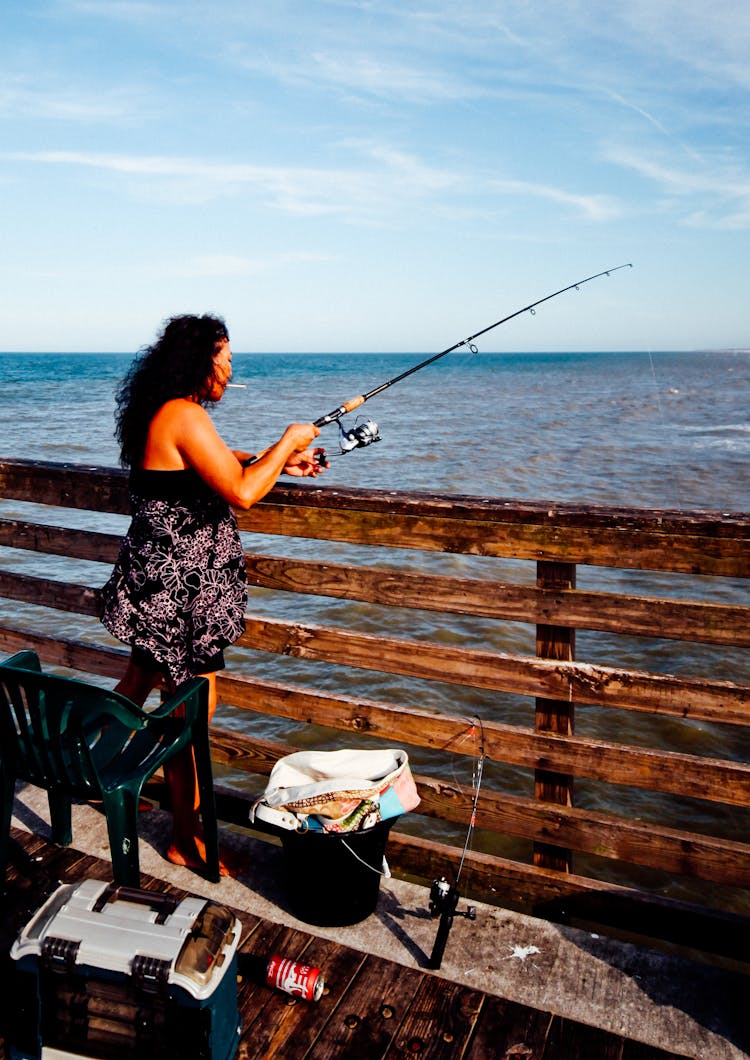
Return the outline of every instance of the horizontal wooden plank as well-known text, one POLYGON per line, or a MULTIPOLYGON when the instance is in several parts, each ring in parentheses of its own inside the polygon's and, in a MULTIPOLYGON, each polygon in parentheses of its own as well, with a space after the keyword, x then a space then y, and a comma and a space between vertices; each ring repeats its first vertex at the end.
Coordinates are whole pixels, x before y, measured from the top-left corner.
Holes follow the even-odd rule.
MULTIPOLYGON (((549 560, 742 577, 750 577, 750 518, 742 513, 664 511, 543 501, 527 502, 461 496, 344 489, 307 484, 277 487, 249 511, 239 513, 240 526, 250 531, 361 543, 540 560, 549 560)), ((29 461, 0 460, 0 496, 67 507, 128 513, 127 477, 121 470, 29 461)))
MULTIPOLYGON (((247 553, 246 562, 249 585, 268 589, 370 602, 383 606, 422 609, 525 623, 554 625, 624 634, 695 641, 727 646, 750 646, 750 608, 611 593, 574 590, 547 590, 510 583, 412 573, 394 568, 369 568, 247 553)), ((114 535, 0 519, 0 545, 85 560, 114 563, 122 540, 114 535)), ((26 598, 19 589, 0 589, 0 594, 21 600, 26 598)), ((8 571, 3 586, 12 586, 13 575, 8 571)))
POLYGON ((750 646, 750 607, 721 605, 614 593, 540 589, 535 587, 486 579, 457 578, 392 568, 357 566, 247 553, 246 564, 249 585, 281 591, 362 601, 390 607, 413 608, 536 624, 543 624, 643 636, 696 641, 735 646, 750 646))
POLYGON ((543 560, 635 569, 654 570, 743 578, 750 577, 750 555, 747 538, 663 534, 654 528, 641 530, 584 525, 549 524, 542 519, 539 523, 493 522, 468 519, 461 522, 447 515, 397 515, 391 512, 359 511, 355 520, 350 511, 337 508, 320 509, 308 506, 284 507, 262 502, 238 516, 241 529, 257 533, 329 540, 383 547, 402 548, 539 561, 543 560))
POLYGON ((128 514, 130 510, 126 472, 118 469, 62 463, 16 460, 0 460, 0 497, 61 507, 128 514))
POLYGON ((281 481, 268 496, 268 504, 285 507, 302 503, 311 508, 385 512, 395 515, 425 515, 463 521, 505 522, 616 527, 624 530, 699 536, 707 534, 730 538, 750 535, 750 516, 747 512, 708 510, 639 508, 630 506, 591 503, 478 496, 454 493, 440 494, 422 491, 373 490, 305 483, 291 485, 281 481))
MULTIPOLYGON (((455 494, 332 487, 314 483, 289 483, 279 482, 263 502, 268 506, 285 507, 303 504, 312 509, 385 512, 394 515, 425 515, 463 521, 506 522, 615 527, 626 530, 701 537, 750 538, 750 514, 737 511, 638 508, 630 506, 548 500, 525 500, 455 494)), ((86 507, 81 501, 95 487, 101 492, 101 503, 94 505, 95 510, 113 511, 127 495, 127 472, 117 468, 15 459, 0 458, 0 496, 65 506, 86 507)))
POLYGON ((574 662, 539 659, 514 654, 448 647, 425 642, 355 633, 348 630, 248 616, 245 632, 239 642, 242 646, 297 658, 451 683, 561 701, 587 703, 714 722, 747 725, 750 721, 750 687, 729 682, 654 674, 574 662))
MULTIPOLYGON (((741 887, 750 887, 750 845, 678 829, 666 828, 655 823, 517 796, 512 796, 484 789, 480 793, 476 813, 476 827, 573 850, 673 874, 741 887)), ((466 825, 472 813, 473 793, 470 788, 420 775, 417 779, 421 804, 416 812, 466 825)))
POLYGON ((94 616, 99 615, 100 605, 100 594, 98 589, 39 577, 13 573, 0 569, 0 597, 68 612, 94 616))
POLYGON ((350 733, 476 757, 482 742, 488 758, 531 770, 544 769, 595 780, 738 805, 750 805, 750 764, 618 744, 579 736, 564 736, 491 721, 482 721, 481 733, 476 721, 457 715, 351 697, 338 696, 225 671, 218 676, 219 696, 224 702, 300 722, 311 722, 350 733))
POLYGON ((11 652, 28 649, 36 651, 42 661, 49 666, 57 666, 77 671, 83 674, 119 679, 124 672, 130 652, 125 648, 109 648, 68 638, 60 638, 41 632, 33 627, 19 624, 1 623, 0 628, 0 650, 11 652))
MULTIPOLYGON (((488 896, 488 900, 553 921, 609 926, 639 937, 665 940, 745 962, 750 951, 750 918, 602 881, 469 851, 463 863, 460 892, 468 899, 476 895, 488 896)), ((392 830, 387 849, 389 864, 401 873, 427 881, 444 875, 455 880, 462 852, 447 845, 392 830)), ((462 901, 459 911, 467 908, 462 901)))
POLYGON ((113 563, 119 551, 121 538, 115 535, 19 520, 0 519, 0 545, 53 555, 100 562, 113 563))

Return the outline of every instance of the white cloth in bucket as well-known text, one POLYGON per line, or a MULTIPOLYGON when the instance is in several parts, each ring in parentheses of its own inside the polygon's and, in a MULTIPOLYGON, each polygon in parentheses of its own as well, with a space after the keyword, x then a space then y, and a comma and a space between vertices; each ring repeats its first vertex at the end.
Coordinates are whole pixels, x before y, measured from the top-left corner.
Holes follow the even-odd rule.
POLYGON ((250 820, 260 819, 289 829, 322 828, 331 831, 352 831, 362 829, 415 808, 420 802, 405 750, 396 749, 372 750, 345 750, 335 751, 301 751, 284 757, 273 766, 264 795, 251 807, 250 820))

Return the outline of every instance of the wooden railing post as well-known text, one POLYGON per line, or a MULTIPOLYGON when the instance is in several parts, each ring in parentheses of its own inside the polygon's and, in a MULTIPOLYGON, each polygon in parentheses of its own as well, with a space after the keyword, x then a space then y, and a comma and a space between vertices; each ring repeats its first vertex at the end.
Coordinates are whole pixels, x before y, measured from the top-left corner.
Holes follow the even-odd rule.
MULTIPOLYGON (((535 702, 535 729, 539 732, 551 732, 563 735, 572 735, 574 731, 574 702, 537 698, 535 702)), ((575 657, 575 629, 538 623, 536 633, 537 657, 571 662, 575 657)), ((534 795, 539 800, 570 806, 573 802, 574 779, 571 775, 537 769, 535 773, 534 795)), ((576 581, 576 564, 543 561, 537 563, 537 588, 551 590, 575 589, 576 581)), ((572 872, 572 850, 551 844, 535 843, 533 850, 534 865, 572 872)))

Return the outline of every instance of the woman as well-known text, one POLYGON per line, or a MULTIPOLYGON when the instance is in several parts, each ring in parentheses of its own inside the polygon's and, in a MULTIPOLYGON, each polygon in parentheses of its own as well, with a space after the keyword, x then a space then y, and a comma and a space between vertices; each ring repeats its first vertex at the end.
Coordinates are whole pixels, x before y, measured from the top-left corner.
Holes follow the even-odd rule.
MULTIPOLYGON (((268 493, 281 474, 316 477, 323 469, 310 445, 320 431, 312 424, 291 424, 278 441, 258 455, 230 450, 217 433, 205 406, 220 401, 232 374, 228 331, 222 318, 206 315, 170 318, 154 345, 145 348, 133 363, 117 394, 116 435, 121 447, 121 462, 130 468, 132 520, 112 574, 102 592, 104 625, 113 635, 131 646, 131 658, 116 690, 140 705, 160 682, 170 691, 192 676, 206 676, 209 682, 209 720, 216 708, 216 671, 224 668, 223 648, 237 640, 244 628, 246 581, 243 552, 232 507, 248 508, 268 493)), ((175 758, 166 771, 174 814, 174 831, 166 857, 172 862, 198 869, 205 863, 192 751, 175 758)))

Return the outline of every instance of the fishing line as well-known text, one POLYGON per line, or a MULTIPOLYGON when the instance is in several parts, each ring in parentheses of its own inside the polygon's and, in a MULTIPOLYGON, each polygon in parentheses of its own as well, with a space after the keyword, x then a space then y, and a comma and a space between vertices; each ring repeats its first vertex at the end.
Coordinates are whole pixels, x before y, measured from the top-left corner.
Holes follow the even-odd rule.
MULTIPOLYGON (((651 349, 648 352, 649 361, 656 399, 659 416, 660 425, 665 438, 667 435, 667 426, 664 414, 659 385, 656 374, 654 361, 651 349)), ((669 478, 673 502, 677 508, 681 506, 681 500, 678 494, 677 485, 676 467, 671 457, 671 447, 668 446, 666 461, 669 471, 669 478)))
MULTIPOLYGON (((456 875, 454 887, 458 886, 464 863, 470 844, 476 824, 476 816, 479 797, 482 783, 484 764, 486 758, 483 725, 481 718, 474 719, 479 726, 480 738, 480 753, 474 767, 472 779, 472 785, 474 789, 474 796, 472 804, 471 813, 459 866, 456 875)), ((476 723, 472 728, 472 734, 476 731, 476 723)))
MULTIPOLYGON (((458 870, 455 879, 453 890, 457 889, 476 823, 477 808, 482 782, 484 764, 486 757, 483 724, 481 718, 477 717, 472 720, 469 736, 474 736, 478 726, 480 735, 479 742, 480 753, 475 761, 472 777, 472 785, 474 793, 470 817, 458 870)), ((365 860, 342 838, 341 843, 357 861, 376 874, 385 878, 391 878, 391 873, 385 855, 382 862, 382 871, 365 860)))

